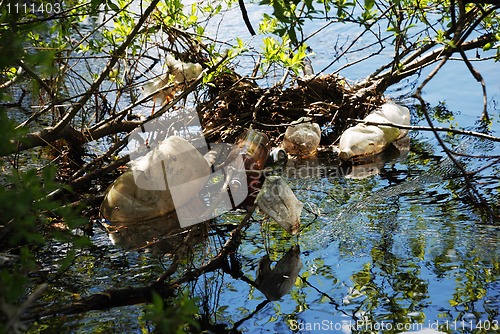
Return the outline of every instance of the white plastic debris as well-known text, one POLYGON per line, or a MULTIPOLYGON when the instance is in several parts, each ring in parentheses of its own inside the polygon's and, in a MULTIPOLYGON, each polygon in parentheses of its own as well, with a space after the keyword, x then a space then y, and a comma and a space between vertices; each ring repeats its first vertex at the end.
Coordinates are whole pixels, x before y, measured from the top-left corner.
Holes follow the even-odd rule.
POLYGON ((321 131, 319 125, 316 123, 312 123, 310 118, 306 117, 301 117, 300 119, 292 123, 286 130, 282 144, 285 151, 290 154, 305 157, 315 154, 321 138, 321 131))
POLYGON ((177 92, 184 89, 187 83, 196 79, 202 72, 202 66, 197 63, 185 63, 176 59, 170 55, 167 55, 166 62, 167 71, 163 74, 147 83, 143 86, 146 96, 160 89, 162 89, 154 95, 155 104, 157 101, 161 106, 171 101, 177 92))
POLYGON ((203 155, 184 139, 180 137, 172 136, 167 139, 132 165, 131 170, 124 173, 109 187, 101 207, 101 212, 106 219, 113 223, 120 222, 141 221, 160 217, 172 212, 194 198, 205 185, 210 175, 210 167, 203 155), (176 196, 175 206, 170 192, 175 192, 176 196), (167 183, 167 174, 171 182, 167 183))
POLYGON ((270 158, 272 163, 279 164, 286 164, 288 157, 287 153, 286 152, 283 148, 279 147, 277 147, 272 149, 269 155, 270 158))
MULTIPOLYGON (((408 130, 401 130, 395 127, 380 125, 368 125, 362 123, 348 129, 340 136, 339 151, 340 149, 339 158, 343 160, 348 160, 354 157, 376 154, 382 151, 390 144, 396 140, 407 135, 408 130)), ((365 117, 364 121, 380 123, 391 123, 399 125, 410 125, 410 114, 408 108, 390 102, 384 104, 380 107, 365 117)))
POLYGON ((279 176, 267 176, 256 199, 256 203, 259 208, 273 219, 290 234, 294 235, 298 233, 300 225, 300 218, 303 205, 296 197, 289 185, 279 176))
POLYGON ((410 147, 410 140, 408 137, 404 137, 395 141, 391 145, 381 152, 377 154, 357 158, 356 163, 351 165, 347 171, 346 178, 361 179, 369 177, 373 175, 379 174, 380 170, 382 170, 387 162, 393 160, 404 157, 408 154, 410 147))

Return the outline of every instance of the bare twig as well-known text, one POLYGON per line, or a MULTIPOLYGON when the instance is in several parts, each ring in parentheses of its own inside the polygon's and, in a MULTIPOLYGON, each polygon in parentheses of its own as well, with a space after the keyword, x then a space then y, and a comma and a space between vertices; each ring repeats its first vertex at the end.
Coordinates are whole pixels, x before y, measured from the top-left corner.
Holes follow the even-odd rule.
MULTIPOLYGON (((204 273, 213 271, 220 267, 228 255, 236 251, 241 242, 241 234, 243 229, 248 223, 256 207, 254 206, 248 210, 246 214, 235 229, 231 233, 230 237, 225 243, 222 248, 218 253, 218 254, 205 264, 197 268, 188 271, 180 278, 172 282, 168 283, 169 286, 176 286, 193 280, 199 276, 204 273)), ((165 283, 163 279, 156 281, 155 285, 156 284, 160 284, 160 285, 165 283)))
POLYGON ((0 85, 0 89, 4 89, 9 87, 16 82, 17 82, 22 75, 23 73, 23 68, 21 65, 16 71, 16 72, 13 78, 1 84, 0 85))
POLYGON ((443 60, 438 64, 417 89, 414 95, 421 103, 423 113, 429 126, 432 130, 439 144, 453 163, 460 171, 467 185, 466 188, 475 206, 479 209, 487 214, 489 219, 493 219, 495 215, 491 207, 479 192, 473 183, 472 184, 471 174, 467 172, 460 162, 456 158, 451 150, 446 145, 436 130, 428 112, 425 102, 421 95, 422 91, 425 86, 437 73, 444 65, 449 57, 445 55, 443 60))
POLYGON ((238 0, 239 6, 240 6, 240 10, 242 14, 243 19, 248 30, 252 36, 255 36, 256 34, 253 28, 249 19, 247 11, 243 0, 238 0))
POLYGON ((481 85, 483 93, 483 109, 482 120, 486 122, 488 122, 490 118, 489 117, 487 109, 487 98, 486 85, 484 80, 480 72, 475 69, 467 57, 463 49, 461 47, 460 50, 460 56, 461 54, 463 60, 467 66, 472 75, 481 85))
MULTIPOLYGON (((353 45, 354 46, 365 33, 371 30, 371 27, 377 23, 379 21, 375 20, 367 26, 364 30, 364 31, 359 34, 350 44, 345 50, 326 66, 320 71, 316 75, 315 77, 327 70, 329 68, 345 55, 350 49, 353 45)), ((380 15, 383 16, 389 12, 393 5, 390 5, 385 12, 380 15)))
POLYGON ((4 328, 5 333, 18 332, 15 328, 16 324, 19 322, 23 312, 24 312, 43 294, 48 287, 48 283, 43 283, 35 289, 35 291, 29 295, 27 299, 23 303, 16 311, 12 317, 11 316, 9 320, 4 328))

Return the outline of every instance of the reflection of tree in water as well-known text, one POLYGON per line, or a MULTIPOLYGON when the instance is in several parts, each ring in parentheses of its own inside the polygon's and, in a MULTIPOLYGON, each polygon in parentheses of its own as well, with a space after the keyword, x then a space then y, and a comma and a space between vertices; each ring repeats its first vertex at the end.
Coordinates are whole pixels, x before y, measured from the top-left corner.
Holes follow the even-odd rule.
MULTIPOLYGON (((375 229, 379 232, 377 236, 372 236, 371 262, 365 264, 363 270, 352 275, 353 286, 351 290, 359 295, 353 299, 354 308, 348 305, 346 307, 352 310, 354 319, 360 324, 359 332, 369 331, 375 324, 392 323, 392 328, 396 328, 396 324, 404 324, 416 321, 423 320, 422 313, 426 306, 425 299, 428 298, 427 283, 421 276, 420 268, 414 264, 412 260, 400 257, 394 253, 395 243, 394 239, 399 233, 398 219, 399 207, 396 203, 388 206, 387 210, 379 211, 378 216, 371 219, 375 229)), ((344 300, 350 301, 351 297, 349 294, 344 300)))
MULTIPOLYGON (((499 275, 499 267, 497 242, 499 233, 494 227, 488 228, 473 221, 462 213, 456 204, 463 202, 468 208, 472 206, 466 196, 463 182, 456 178, 459 173, 455 165, 447 158, 427 170, 398 183, 377 191, 359 189, 364 195, 343 206, 338 214, 333 214, 337 219, 329 224, 316 226, 321 234, 320 241, 326 234, 328 242, 322 245, 332 244, 345 254, 357 250, 354 254, 362 254, 362 249, 371 249, 370 254, 371 261, 365 263, 364 268, 351 275, 352 285, 343 299, 344 305, 336 307, 337 312, 349 315, 354 320, 366 320, 368 324, 387 322, 406 324, 416 323, 428 328, 428 307, 434 303, 443 305, 441 291, 436 295, 435 285, 442 279, 454 281, 445 288, 450 294, 449 307, 442 308, 438 318, 451 321, 469 319, 475 315, 475 320, 498 319, 498 294, 495 289, 499 275), (363 247, 353 248, 340 237, 349 234, 356 245, 362 242, 363 247), (428 272, 428 268, 433 268, 434 279, 428 272)), ((459 147, 463 153, 473 151, 477 154, 491 150, 491 145, 483 145, 483 141, 464 141, 459 147)), ((320 271, 314 272, 337 286, 338 281, 330 276, 336 271, 328 267, 327 273, 320 271)), ((460 161, 472 170, 474 166, 466 156, 460 161)), ((332 295, 328 295, 332 304, 339 301, 332 295)), ((318 286, 317 292, 324 294, 318 286)))

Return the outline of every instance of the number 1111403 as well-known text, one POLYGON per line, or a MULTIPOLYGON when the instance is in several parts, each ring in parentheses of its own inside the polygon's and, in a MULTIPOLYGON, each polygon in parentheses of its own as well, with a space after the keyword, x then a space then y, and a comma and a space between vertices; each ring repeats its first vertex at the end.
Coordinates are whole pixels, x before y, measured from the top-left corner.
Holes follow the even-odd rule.
POLYGON ((7 11, 8 13, 23 14, 40 14, 44 13, 51 14, 58 14, 62 12, 64 3, 62 2, 30 3, 32 4, 22 3, 17 3, 13 4, 9 2, 6 5, 7 11))

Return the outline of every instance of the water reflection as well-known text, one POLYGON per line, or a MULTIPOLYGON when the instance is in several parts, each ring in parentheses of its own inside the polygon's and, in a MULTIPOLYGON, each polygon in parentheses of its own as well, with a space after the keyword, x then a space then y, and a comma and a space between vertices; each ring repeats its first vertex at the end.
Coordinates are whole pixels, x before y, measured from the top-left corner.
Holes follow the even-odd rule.
MULTIPOLYGON (((481 224, 481 218, 460 194, 464 186, 453 178, 456 171, 444 160, 423 172, 416 173, 411 167, 399 165, 393 161, 380 163, 383 171, 379 176, 357 179, 344 176, 335 163, 320 156, 320 159, 303 162, 291 161, 299 172, 304 165, 316 174, 312 177, 305 177, 301 173, 292 174, 292 187, 300 200, 307 204, 308 212, 303 217, 305 226, 299 239, 304 265, 299 274, 299 279, 288 295, 256 312, 259 300, 251 289, 246 293, 250 300, 243 302, 245 313, 228 303, 234 296, 230 293, 222 296, 221 303, 228 306, 227 313, 234 319, 251 315, 253 323, 244 322, 239 329, 243 332, 254 332, 256 328, 272 331, 313 333, 321 330, 349 333, 399 333, 407 331, 425 333, 495 333, 498 328, 500 299, 499 281, 500 277, 500 229, 496 226, 481 224), (480 330, 485 323, 489 330, 480 330)), ((257 240, 247 239, 240 253, 259 254, 264 250, 257 240)), ((279 232, 271 230, 269 237, 273 242, 283 243, 287 242, 279 232)), ((411 152, 401 163, 417 161, 411 152)), ((259 235, 258 229, 250 229, 247 233, 254 238, 259 235)))
POLYGON ((255 282, 257 289, 263 293, 270 301, 278 300, 291 290, 298 276, 302 264, 300 258, 300 248, 297 244, 290 248, 276 264, 272 270, 270 266, 272 262, 267 254, 259 261, 258 275, 255 282))
POLYGON ((118 224, 104 224, 109 237, 113 244, 126 250, 135 250, 146 249, 151 250, 156 253, 166 253, 171 252, 178 248, 187 233, 187 229, 181 229, 179 222, 174 213, 169 216, 165 216, 144 221, 134 221, 118 224))
MULTIPOLYGON (((394 142, 380 153, 370 156, 357 158, 352 164, 347 164, 350 168, 347 170, 346 177, 356 179, 363 179, 384 172, 384 169, 386 162, 400 158, 404 158, 408 154, 410 147, 410 138, 406 137, 394 142)), ((391 172, 386 175, 390 177, 391 172)))
MULTIPOLYGON (((460 194, 461 184, 449 178, 454 172, 447 166, 430 164, 429 171, 416 171, 411 162, 420 162, 411 151, 406 157, 384 163, 380 174, 361 179, 347 177, 334 159, 320 155, 317 159, 291 162, 300 171, 303 165, 317 173, 308 178, 299 173, 290 176, 290 183, 298 198, 305 203, 300 237, 292 237, 276 224, 261 224, 259 214, 245 232, 240 249, 230 257, 227 268, 222 271, 206 274, 191 285, 191 291, 200 298, 200 315, 205 328, 212 332, 236 331, 246 333, 260 331, 314 333, 326 328, 333 333, 397 333, 428 329, 438 333, 496 333, 492 329, 480 331, 477 326, 487 324, 491 329, 500 319, 500 230, 498 226, 483 224, 471 205, 460 194), (438 178, 440 171, 444 171, 448 179, 438 178)), ((66 278, 72 285, 70 291, 99 292, 111 286, 141 285, 155 279, 163 270, 156 255, 134 251, 127 253, 108 244, 105 233, 97 233, 95 241, 103 250, 80 255, 66 278)), ((129 324, 128 332, 141 332, 137 323, 141 306, 111 311, 107 314, 129 324)), ((200 263, 213 256, 222 243, 217 236, 209 236, 195 257, 200 263)), ((53 324, 73 329, 84 323, 86 329, 96 325, 104 316, 89 315, 70 318, 66 324, 53 324)), ((217 218, 216 224, 238 223, 242 217, 238 213, 217 218)), ((114 328, 110 323, 103 323, 102 328, 114 328)), ((61 293, 56 293, 51 301, 61 297, 61 293)))

